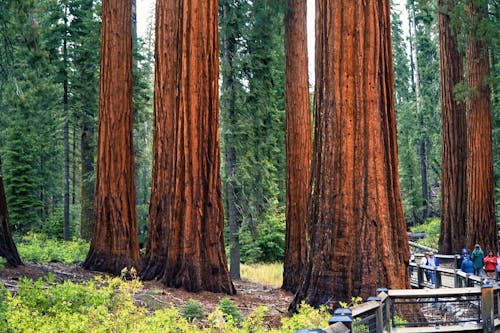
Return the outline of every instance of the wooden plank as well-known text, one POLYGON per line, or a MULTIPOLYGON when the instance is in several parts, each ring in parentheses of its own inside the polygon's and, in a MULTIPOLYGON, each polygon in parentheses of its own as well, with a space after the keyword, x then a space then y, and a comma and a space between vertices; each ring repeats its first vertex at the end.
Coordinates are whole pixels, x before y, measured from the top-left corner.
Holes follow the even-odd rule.
POLYGON ((373 311, 379 307, 380 306, 379 302, 375 301, 370 301, 361 304, 355 307, 351 308, 352 313, 352 317, 354 318, 367 312, 373 311))
POLYGON ((403 328, 392 328, 391 331, 393 333, 407 333, 442 332, 475 332, 482 331, 482 325, 475 324, 471 324, 461 325, 443 326, 433 327, 425 327, 403 328))
POLYGON ((451 288, 429 289, 393 289, 388 291, 390 297, 403 298, 426 297, 437 297, 456 296, 481 295, 481 288, 477 287, 470 287, 468 288, 451 288))

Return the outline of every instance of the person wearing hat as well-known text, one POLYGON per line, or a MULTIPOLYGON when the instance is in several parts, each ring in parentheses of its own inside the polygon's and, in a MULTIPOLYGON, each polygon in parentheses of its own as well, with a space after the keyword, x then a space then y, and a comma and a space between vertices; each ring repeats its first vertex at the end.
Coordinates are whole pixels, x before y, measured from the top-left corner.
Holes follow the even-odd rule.
MULTIPOLYGON (((428 252, 425 252, 423 257, 420 260, 420 265, 427 266, 428 264, 428 252)), ((429 272, 426 268, 424 271, 426 279, 426 281, 429 281, 430 279, 429 272)))
MULTIPOLYGON (((427 264, 427 266, 433 267, 434 268, 439 266, 439 262, 435 256, 434 258, 434 255, 432 251, 428 253, 427 264)), ((432 284, 435 284, 435 270, 429 270, 429 276, 432 284)))
POLYGON ((474 250, 471 255, 471 261, 472 261, 474 265, 475 275, 481 276, 482 270, 484 263, 484 257, 485 259, 484 253, 479 244, 476 244, 474 250))

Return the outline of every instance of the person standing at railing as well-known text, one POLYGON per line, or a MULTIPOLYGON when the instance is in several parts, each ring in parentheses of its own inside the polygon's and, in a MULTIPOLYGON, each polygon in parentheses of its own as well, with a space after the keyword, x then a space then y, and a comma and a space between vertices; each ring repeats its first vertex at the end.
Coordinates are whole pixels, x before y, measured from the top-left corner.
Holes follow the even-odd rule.
MULTIPOLYGON (((415 255, 413 251, 411 251, 410 258, 410 263, 416 263, 415 255)), ((409 268, 409 270, 410 278, 413 274, 413 266, 410 265, 409 268)))
MULTIPOLYGON (((427 252, 425 252, 423 257, 420 260, 420 265, 428 265, 428 257, 429 253, 427 252)), ((429 281, 430 279, 430 277, 429 270, 425 269, 424 272, 426 277, 426 281, 429 281)))
MULTIPOLYGON (((429 255, 427 261, 427 266, 429 266, 433 268, 435 268, 439 266, 439 262, 437 258, 435 257, 434 256, 433 252, 429 252, 429 255)), ((432 284, 435 284, 435 270, 433 269, 434 270, 429 270, 429 276, 432 284)))
POLYGON ((461 270, 464 272, 470 274, 474 274, 475 270, 474 269, 474 265, 472 261, 470 260, 469 256, 465 256, 463 260, 462 259, 461 270))
POLYGON ((497 262, 497 257, 495 256, 494 255, 492 250, 488 251, 488 256, 486 256, 484 260, 485 270, 488 278, 492 280, 495 278, 495 273, 497 262))
POLYGON ((457 264, 457 268, 460 267, 463 262, 465 258, 465 257, 469 257, 470 259, 470 255, 467 249, 465 248, 464 247, 461 251, 460 257, 458 262, 457 264))
POLYGON ((479 244, 476 244, 474 250, 471 255, 471 259, 474 264, 475 274, 476 275, 481 276, 482 270, 484 263, 484 253, 481 248, 479 244))

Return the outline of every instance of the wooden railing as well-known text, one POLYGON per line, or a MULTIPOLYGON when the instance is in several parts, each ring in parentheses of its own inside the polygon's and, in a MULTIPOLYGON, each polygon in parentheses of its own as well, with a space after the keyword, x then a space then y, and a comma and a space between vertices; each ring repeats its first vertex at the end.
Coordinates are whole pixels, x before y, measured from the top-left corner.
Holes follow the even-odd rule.
MULTIPOLYGON (((371 333, 396 332, 408 333, 413 332, 493 332, 497 329, 500 330, 500 318, 499 314, 500 302, 500 286, 490 284, 477 287, 429 289, 391 290, 381 289, 377 296, 369 298, 366 302, 350 309, 337 309, 329 322, 329 326, 322 331, 327 333, 340 332, 367 332, 371 333), (449 314, 454 312, 453 317, 449 314)), ((322 332, 318 330, 311 330, 308 332, 322 332)))
POLYGON ((437 267, 433 267, 425 265, 420 265, 416 263, 410 263, 410 281, 413 288, 457 288, 468 287, 481 286, 484 280, 482 277, 466 273, 456 268, 448 268, 439 266, 437 267), (433 285, 426 277, 426 272, 429 272, 435 276, 435 282, 433 285))

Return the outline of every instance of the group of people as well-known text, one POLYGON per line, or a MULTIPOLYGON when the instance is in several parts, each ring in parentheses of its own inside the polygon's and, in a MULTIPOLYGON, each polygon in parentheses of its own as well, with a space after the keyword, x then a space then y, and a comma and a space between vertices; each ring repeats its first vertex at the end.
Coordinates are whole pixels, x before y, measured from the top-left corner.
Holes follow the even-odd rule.
POLYGON ((461 258, 461 262, 460 267, 463 272, 480 276, 482 276, 484 271, 489 279, 494 280, 500 280, 500 252, 497 252, 496 257, 493 251, 489 250, 487 256, 484 255, 484 253, 479 244, 476 244, 474 249, 470 255, 469 254, 467 249, 462 249, 461 258))
MULTIPOLYGON (((460 257, 459 267, 463 272, 480 276, 483 276, 483 272, 485 272, 487 277, 492 280, 500 281, 500 252, 497 252, 496 257, 493 251, 489 250, 486 257, 479 244, 476 244, 471 254, 470 255, 466 248, 462 249, 460 257)), ((431 267, 439 267, 439 260, 435 257, 433 252, 426 252, 424 256, 420 260, 419 264, 431 267)), ((426 279, 435 285, 435 271, 432 269, 426 269, 425 272, 426 279)), ((411 262, 416 262, 414 253, 412 251, 410 259, 411 262)), ((413 272, 413 267, 410 266, 410 276, 413 272)))

